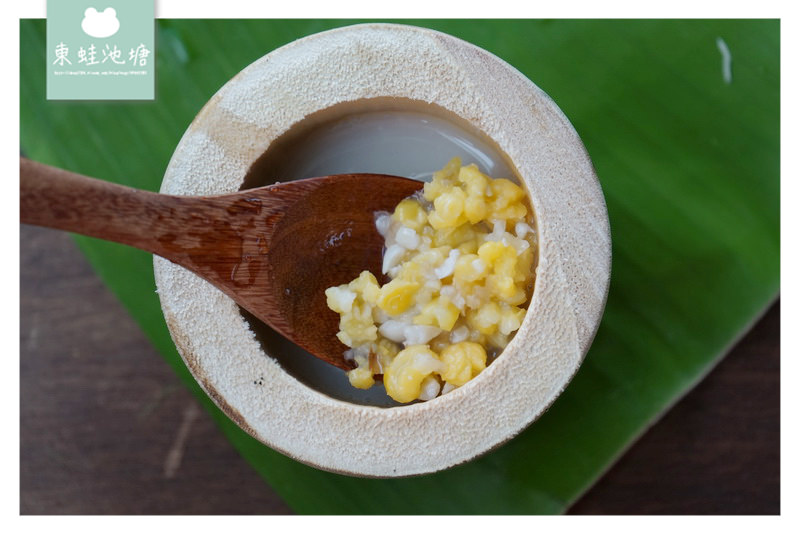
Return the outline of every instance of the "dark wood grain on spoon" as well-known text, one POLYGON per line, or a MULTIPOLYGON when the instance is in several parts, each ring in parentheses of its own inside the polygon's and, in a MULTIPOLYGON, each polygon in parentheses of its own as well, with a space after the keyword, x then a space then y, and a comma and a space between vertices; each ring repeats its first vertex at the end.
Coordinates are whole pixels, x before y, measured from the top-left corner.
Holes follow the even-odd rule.
POLYGON ((374 212, 392 210, 398 202, 421 188, 422 182, 399 177, 373 174, 347 174, 306 179, 216 196, 176 196, 143 191, 95 179, 20 158, 20 210, 22 223, 44 226, 129 245, 166 258, 206 279, 259 319, 312 354, 339 368, 352 368, 342 355, 346 348, 336 337, 339 316, 327 308, 324 289, 350 281, 365 269, 380 274, 383 240, 375 228, 374 212))

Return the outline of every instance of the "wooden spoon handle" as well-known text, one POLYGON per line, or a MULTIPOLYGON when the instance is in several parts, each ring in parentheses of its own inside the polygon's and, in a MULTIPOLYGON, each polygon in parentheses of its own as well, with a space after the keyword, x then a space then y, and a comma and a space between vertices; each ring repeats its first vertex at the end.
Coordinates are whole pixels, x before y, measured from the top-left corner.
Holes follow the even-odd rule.
MULTIPOLYGON (((91 178, 22 158, 20 162, 20 204, 21 222, 68 231, 132 246, 163 257, 191 269, 213 281, 218 275, 218 268, 227 269, 241 261, 240 225, 251 224, 251 219, 261 211, 261 203, 256 206, 246 200, 232 196, 200 197, 174 196, 135 189, 91 178)), ((271 206, 264 206, 264 215, 268 214, 271 206)))
POLYGON ((20 222, 63 230, 126 244, 155 252, 151 235, 142 234, 142 227, 153 223, 164 215, 165 198, 158 194, 127 187, 91 178, 29 160, 20 157, 20 222))

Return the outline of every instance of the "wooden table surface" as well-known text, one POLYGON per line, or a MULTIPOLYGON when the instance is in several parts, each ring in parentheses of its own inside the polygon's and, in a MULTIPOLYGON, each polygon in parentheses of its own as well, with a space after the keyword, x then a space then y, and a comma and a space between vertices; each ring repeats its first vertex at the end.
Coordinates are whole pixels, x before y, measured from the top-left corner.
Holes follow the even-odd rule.
MULTIPOLYGON (((292 512, 238 454, 157 353, 119 303, 97 277, 67 234, 25 226, 21 228, 20 380, 21 403, 20 514, 287 514, 292 512)), ((780 303, 776 303, 714 371, 660 420, 569 511, 578 514, 779 514, 779 389, 780 303)))

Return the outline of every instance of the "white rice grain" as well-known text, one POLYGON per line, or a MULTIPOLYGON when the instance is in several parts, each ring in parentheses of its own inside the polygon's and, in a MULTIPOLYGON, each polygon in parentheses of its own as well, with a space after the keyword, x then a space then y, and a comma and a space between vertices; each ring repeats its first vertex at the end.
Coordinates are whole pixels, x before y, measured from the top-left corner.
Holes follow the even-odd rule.
POLYGON ((441 386, 437 380, 431 376, 427 376, 423 381, 421 385, 421 390, 420 394, 418 398, 424 401, 428 401, 438 396, 441 386))
POLYGON ((460 255, 460 250, 456 249, 452 249, 449 253, 448 257, 444 260, 440 266, 434 269, 434 271, 438 279, 443 279, 453 274, 457 259, 460 255))
POLYGON ((395 241, 400 245, 409 250, 412 250, 418 248, 420 243, 420 236, 411 228, 404 226, 402 226, 397 232, 395 236, 395 241))
POLYGON ((450 338, 450 342, 454 344, 465 341, 469 338, 470 331, 468 327, 463 325, 451 331, 450 338))
POLYGON ((402 246, 398 244, 393 244, 387 248, 384 254, 383 260, 382 273, 386 274, 389 270, 398 265, 402 260, 407 250, 402 246))
POLYGON ((376 228, 380 235, 386 238, 392 222, 391 214, 385 212, 381 212, 376 215, 375 224, 376 228))
POLYGON ((410 346, 420 344, 426 344, 431 340, 442 332, 442 330, 433 326, 419 325, 409 325, 406 326, 404 333, 405 339, 403 342, 405 346, 410 346))

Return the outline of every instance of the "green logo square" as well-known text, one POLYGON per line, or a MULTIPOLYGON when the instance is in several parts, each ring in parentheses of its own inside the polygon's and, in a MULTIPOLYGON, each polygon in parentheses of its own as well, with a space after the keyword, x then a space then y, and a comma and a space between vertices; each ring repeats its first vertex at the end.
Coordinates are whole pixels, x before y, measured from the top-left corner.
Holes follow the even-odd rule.
POLYGON ((47 0, 47 100, 154 100, 155 61, 154 22, 154 2, 145 0, 47 0))

